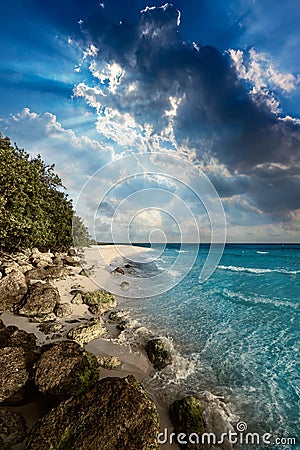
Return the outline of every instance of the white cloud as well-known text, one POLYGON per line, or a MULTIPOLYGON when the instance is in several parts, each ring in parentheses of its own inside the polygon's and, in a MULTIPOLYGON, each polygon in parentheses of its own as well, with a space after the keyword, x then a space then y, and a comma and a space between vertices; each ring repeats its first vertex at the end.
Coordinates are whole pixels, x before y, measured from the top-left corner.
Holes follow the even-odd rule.
POLYGON ((83 59, 85 59, 89 57, 95 57, 97 54, 99 50, 97 47, 92 44, 90 45, 89 45, 83 53, 83 59))
POLYGON ((296 87, 299 82, 299 76, 297 77, 291 73, 285 72, 281 72, 275 68, 274 64, 269 56, 261 52, 257 52, 252 48, 246 56, 242 50, 229 49, 229 53, 234 63, 239 78, 250 82, 253 86, 252 90, 250 93, 254 99, 258 104, 263 102, 275 115, 281 112, 279 100, 277 100, 272 92, 272 89, 278 89, 283 92, 288 93, 296 89, 296 87))
POLYGON ((46 112, 42 114, 38 114, 32 111, 28 108, 24 108, 21 112, 2 121, 2 129, 12 140, 17 142, 20 147, 24 147, 32 155, 41 154, 43 160, 48 164, 55 163, 56 170, 62 179, 63 183, 68 189, 72 197, 75 198, 88 176, 104 164, 112 160, 116 156, 112 147, 108 145, 84 135, 78 136, 73 130, 64 128, 55 115, 50 112, 46 112))

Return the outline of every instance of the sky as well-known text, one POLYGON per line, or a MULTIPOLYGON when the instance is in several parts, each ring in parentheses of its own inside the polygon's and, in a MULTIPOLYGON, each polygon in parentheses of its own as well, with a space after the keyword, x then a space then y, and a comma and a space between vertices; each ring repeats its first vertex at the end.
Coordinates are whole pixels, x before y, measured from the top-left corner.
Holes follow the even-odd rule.
POLYGON ((175 0, 171 3, 141 0, 63 1, 13 0, 2 5, 0 79, 0 132, 34 155, 39 153, 47 164, 53 163, 78 211, 97 240, 148 241, 210 241, 213 237, 223 239, 226 218, 228 242, 299 242, 300 222, 300 4, 298 0, 188 0, 175 0))

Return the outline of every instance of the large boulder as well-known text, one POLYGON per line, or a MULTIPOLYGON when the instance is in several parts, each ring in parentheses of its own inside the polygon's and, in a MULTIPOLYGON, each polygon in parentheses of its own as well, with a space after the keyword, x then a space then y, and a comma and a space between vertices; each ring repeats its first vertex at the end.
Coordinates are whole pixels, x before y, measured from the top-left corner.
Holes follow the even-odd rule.
POLYGON ((24 398, 26 385, 29 379, 29 371, 28 362, 25 351, 20 347, 6 347, 0 349, 0 403, 10 405, 20 403, 24 398))
POLYGON ((47 315, 53 312, 57 303, 59 302, 60 298, 58 290, 49 284, 47 283, 38 282, 31 286, 28 294, 25 299, 25 303, 22 307, 17 309, 18 314, 23 315, 28 317, 41 316, 47 315))
POLYGON ((160 449, 156 438, 159 431, 159 420, 155 405, 134 377, 130 376, 126 378, 106 378, 97 382, 95 386, 82 395, 73 397, 54 408, 33 427, 25 446, 25 450, 47 450, 51 449, 70 450, 94 449, 109 450, 153 450, 160 449))
MULTIPOLYGON (((26 438, 27 434, 27 429, 25 420, 23 416, 19 412, 10 410, 2 407, 0 410, 0 435, 7 446, 12 446, 17 444, 21 442, 26 438)), ((1 450, 4 448, 1 445, 1 441, 0 440, 0 446, 1 450)))
POLYGON ((166 343, 161 338, 155 338, 147 342, 145 349, 147 354, 150 361, 156 369, 160 370, 172 363, 172 356, 170 350, 166 347, 166 343))
POLYGON ((36 342, 36 336, 32 333, 28 333, 23 330, 19 330, 14 326, 5 327, 2 321, 0 321, 0 403, 11 404, 22 402, 26 393, 26 389, 31 373, 33 365, 37 359, 39 352, 36 342))
POLYGON ((10 272, 0 280, 0 310, 12 310, 14 306, 20 302, 23 298, 27 292, 27 285, 25 277, 21 270, 14 269, 10 272))
POLYGON ((114 295, 104 290, 100 290, 93 292, 91 292, 84 294, 83 302, 89 306, 89 310, 94 314, 98 314, 98 315, 102 314, 110 309, 115 308, 117 304, 116 300, 114 295))
POLYGON ((2 321, 0 321, 0 348, 11 347, 19 347, 24 350, 24 354, 29 365, 33 365, 34 362, 37 358, 39 351, 36 345, 36 336, 32 333, 28 333, 24 330, 20 330, 14 326, 9 326, 5 327, 2 321))
POLYGON ((27 271, 25 275, 27 282, 28 283, 32 281, 44 280, 51 279, 62 278, 70 274, 70 270, 68 268, 64 267, 61 265, 52 265, 54 266, 47 267, 43 267, 37 268, 27 271))
POLYGON ((80 325, 71 329, 67 334, 67 338, 71 339, 78 343, 78 344, 83 345, 106 334, 107 331, 103 321, 100 317, 99 319, 92 320, 86 324, 80 325))
POLYGON ((201 442, 201 436, 206 430, 206 424, 204 414, 204 410, 201 401, 197 398, 193 396, 188 396, 180 400, 175 401, 170 408, 170 417, 174 427, 174 431, 177 436, 181 433, 185 434, 186 438, 180 440, 188 442, 184 444, 179 443, 183 449, 190 450, 202 450, 206 448, 201 442), (199 437, 199 443, 194 441, 190 442, 189 438, 192 434, 199 437))
POLYGON ((76 342, 66 341, 61 341, 53 344, 47 345, 42 348, 42 354, 36 365, 36 369, 34 379, 35 384, 40 392, 52 402, 59 402, 72 396, 80 394, 93 384, 99 377, 98 366, 96 358, 94 355, 82 349, 76 342))

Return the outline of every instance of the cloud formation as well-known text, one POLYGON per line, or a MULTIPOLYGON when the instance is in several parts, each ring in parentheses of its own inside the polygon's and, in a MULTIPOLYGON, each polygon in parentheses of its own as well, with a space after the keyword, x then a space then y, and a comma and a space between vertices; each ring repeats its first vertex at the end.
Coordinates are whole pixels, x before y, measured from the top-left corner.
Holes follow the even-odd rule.
POLYGON ((82 98, 97 111, 97 129, 99 134, 116 143, 122 149, 145 151, 160 148, 185 152, 190 158, 208 168, 212 160, 225 167, 227 172, 217 176, 211 171, 211 176, 222 196, 245 195, 249 204, 278 219, 286 219, 300 208, 300 181, 299 174, 300 152, 300 121, 282 112, 279 97, 294 90, 298 87, 299 75, 279 72, 267 55, 258 53, 253 48, 247 55, 240 50, 232 50, 222 53, 213 46, 184 42, 179 33, 180 12, 172 5, 166 4, 161 7, 146 7, 140 13, 138 20, 134 22, 123 21, 113 22, 104 9, 84 24, 85 44, 85 55, 93 81, 84 81, 75 87, 75 96, 82 98))

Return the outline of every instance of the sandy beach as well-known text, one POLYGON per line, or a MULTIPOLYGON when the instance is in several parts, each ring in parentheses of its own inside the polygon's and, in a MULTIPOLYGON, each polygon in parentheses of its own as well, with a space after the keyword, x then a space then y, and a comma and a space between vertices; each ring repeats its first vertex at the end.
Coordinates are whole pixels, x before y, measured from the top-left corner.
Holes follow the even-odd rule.
MULTIPOLYGON (((68 317, 59 319, 65 332, 61 335, 55 335, 51 338, 40 330, 39 323, 32 322, 26 317, 21 317, 9 312, 2 313, 1 318, 5 325, 15 325, 20 329, 36 335, 38 345, 43 345, 51 342, 65 339, 65 335, 74 325, 86 320, 93 318, 86 304, 72 304, 74 288, 84 293, 96 291, 102 286, 102 280, 120 279, 111 273, 119 264, 120 258, 133 259, 141 252, 149 252, 148 247, 103 245, 101 246, 92 246, 77 252, 83 261, 82 266, 91 275, 87 276, 82 273, 82 267, 72 267, 70 275, 50 282, 59 291, 61 304, 69 304, 73 311, 68 317), (102 278, 98 278, 100 273, 102 278)), ((100 368, 100 378, 111 377, 124 377, 131 374, 141 383, 154 369, 147 356, 145 350, 136 346, 133 347, 123 339, 119 339, 120 331, 116 329, 116 324, 109 323, 109 312, 102 315, 108 331, 103 337, 93 340, 84 346, 87 350, 97 355, 117 357, 121 364, 120 368, 112 370, 100 368)), ((40 417, 43 408, 33 402, 32 404, 14 408, 23 414, 29 428, 40 417)), ((171 433, 173 428, 169 418, 167 408, 152 396, 160 416, 161 430, 168 428, 171 433)), ((167 449, 173 449, 180 448, 175 444, 166 444, 161 447, 167 449)), ((22 443, 14 446, 14 450, 22 450, 22 443)), ((126 309, 126 300, 122 299, 122 309, 126 309)))

